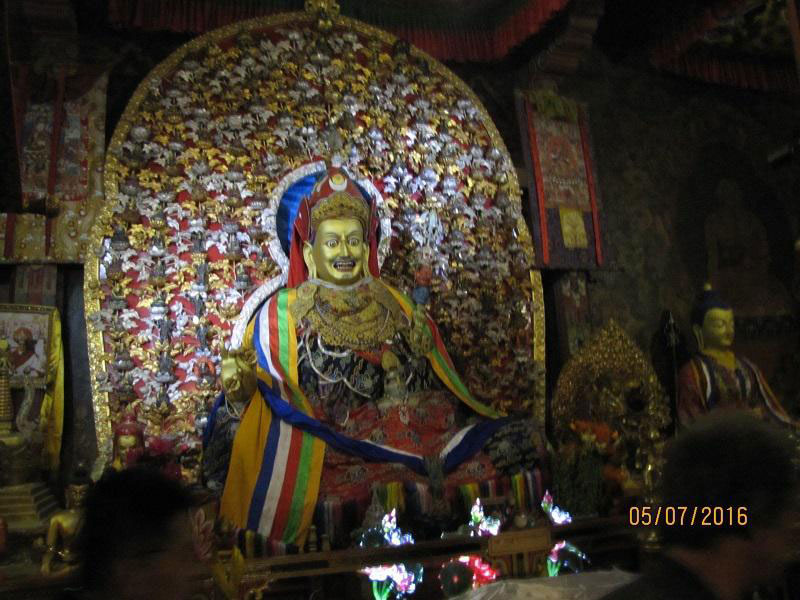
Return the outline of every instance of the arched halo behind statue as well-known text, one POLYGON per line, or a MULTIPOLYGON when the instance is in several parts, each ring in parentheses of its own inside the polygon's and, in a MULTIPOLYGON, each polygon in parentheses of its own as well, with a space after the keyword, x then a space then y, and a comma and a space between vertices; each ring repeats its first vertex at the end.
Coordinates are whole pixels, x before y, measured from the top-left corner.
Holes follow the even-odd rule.
MULTIPOLYGON (((472 397, 456 371, 433 320, 401 292, 380 279, 377 256, 377 213, 374 202, 341 168, 329 167, 325 172, 297 179, 277 212, 276 223, 291 223, 289 286, 266 299, 249 320, 242 345, 256 349, 258 386, 248 405, 235 438, 221 503, 221 515, 236 527, 260 533, 275 546, 302 545, 320 493, 323 467, 332 453, 338 457, 332 467, 352 459, 365 472, 369 463, 402 465, 418 476, 455 473, 476 455, 492 436, 511 422, 472 397), (455 398, 481 417, 457 426, 452 401, 439 395, 425 396, 433 382, 440 382, 455 398), (409 391, 429 404, 419 413, 409 391)), ((443 507, 445 495, 443 478, 429 478, 437 505, 443 507)), ((495 471, 486 457, 479 467, 485 475, 495 471)), ((402 481, 405 477, 395 469, 390 476, 402 481)), ((477 475, 471 471, 461 473, 461 478, 477 475)))
MULTIPOLYGON (((289 255, 276 232, 284 192, 301 178, 326 171, 325 159, 339 152, 348 171, 375 204, 380 224, 378 259, 384 277, 424 306, 443 329, 451 351, 472 392, 497 410, 532 413, 536 423, 544 423, 544 310, 539 272, 529 270, 534 248, 521 214, 517 176, 503 140, 477 96, 445 66, 383 31, 336 14, 334 1, 309 2, 306 12, 273 15, 224 27, 189 42, 156 67, 137 88, 111 139, 104 170, 105 199, 99 199, 87 267, 85 293, 95 420, 101 464, 111 462, 113 427, 124 417, 108 395, 123 377, 130 391, 128 404, 150 407, 166 396, 170 415, 147 409, 138 416, 147 436, 167 434, 182 441, 175 447, 186 449, 184 475, 194 482, 200 474, 193 461, 214 388, 207 381, 226 359, 223 351, 239 349, 258 306, 289 283, 289 255), (171 338, 174 383, 158 394, 163 338, 171 338), (118 219, 130 224, 127 249, 113 242, 118 219)), ((389 387, 402 399, 406 382, 395 377, 389 387)), ((250 361, 246 356, 230 357, 229 364, 250 361)), ((387 359, 379 367, 390 370, 397 364, 387 359)), ((296 217, 287 213, 287 232, 296 217)))

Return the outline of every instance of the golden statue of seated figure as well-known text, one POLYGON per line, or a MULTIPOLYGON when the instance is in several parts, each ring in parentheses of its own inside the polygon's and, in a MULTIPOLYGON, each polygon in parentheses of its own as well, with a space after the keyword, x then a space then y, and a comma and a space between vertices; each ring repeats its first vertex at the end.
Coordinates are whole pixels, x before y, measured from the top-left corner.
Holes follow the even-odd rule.
POLYGON ((63 573, 74 569, 79 559, 75 546, 82 521, 84 503, 91 484, 87 481, 77 481, 68 485, 66 489, 66 508, 57 512, 51 516, 46 540, 46 550, 42 559, 41 570, 43 575, 50 575, 63 573))
POLYGON ((692 311, 692 326, 699 351, 680 369, 677 404, 678 419, 681 425, 688 425, 700 416, 713 410, 724 409, 739 409, 750 410, 785 424, 795 424, 795 422, 778 401, 759 368, 747 359, 734 353, 734 316, 732 308, 707 284, 692 311))
MULTIPOLYGON (((256 531, 275 544, 303 546, 318 499, 340 484, 363 483, 367 504, 371 496, 369 485, 379 482, 372 466, 385 466, 399 480, 407 474, 426 481, 451 473, 479 481, 493 470, 488 458, 473 464, 468 475, 465 465, 507 421, 473 398, 457 374, 432 320, 421 307, 379 278, 377 254, 377 219, 374 204, 343 171, 330 167, 300 203, 292 229, 288 286, 267 299, 249 322, 241 347, 255 350, 257 389, 244 410, 235 435, 221 502, 221 516, 239 528, 256 531), (474 417, 462 430, 457 428, 454 397, 471 409, 474 417)), ((238 371, 241 381, 252 381, 247 361, 223 361, 223 379, 236 389, 249 386, 235 384, 229 373, 238 371)))

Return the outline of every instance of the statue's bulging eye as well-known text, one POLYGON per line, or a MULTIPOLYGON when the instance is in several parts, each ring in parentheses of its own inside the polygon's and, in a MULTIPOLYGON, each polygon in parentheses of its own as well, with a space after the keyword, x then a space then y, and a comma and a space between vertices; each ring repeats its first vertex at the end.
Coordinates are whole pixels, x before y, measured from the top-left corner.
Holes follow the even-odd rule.
POLYGON ((334 248, 338 245, 338 241, 334 238, 327 240, 326 242, 326 246, 330 248, 334 248))

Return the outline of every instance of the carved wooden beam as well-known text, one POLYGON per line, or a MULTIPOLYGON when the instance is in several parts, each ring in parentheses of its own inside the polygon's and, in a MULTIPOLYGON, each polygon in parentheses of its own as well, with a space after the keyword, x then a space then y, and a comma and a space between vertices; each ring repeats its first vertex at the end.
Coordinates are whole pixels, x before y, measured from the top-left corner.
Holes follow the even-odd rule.
POLYGON ((599 20, 604 11, 604 0, 576 0, 570 11, 566 28, 555 40, 550 46, 531 61, 529 83, 542 79, 557 79, 574 73, 583 57, 592 46, 599 20))

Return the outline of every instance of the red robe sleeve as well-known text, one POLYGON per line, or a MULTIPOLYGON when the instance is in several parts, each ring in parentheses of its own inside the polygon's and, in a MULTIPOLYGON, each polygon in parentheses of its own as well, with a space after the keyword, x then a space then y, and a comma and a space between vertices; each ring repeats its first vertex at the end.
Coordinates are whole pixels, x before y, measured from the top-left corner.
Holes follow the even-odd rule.
POLYGON ((677 413, 680 426, 685 427, 707 412, 706 399, 703 382, 704 377, 694 360, 690 360, 680 369, 678 380, 677 413))

